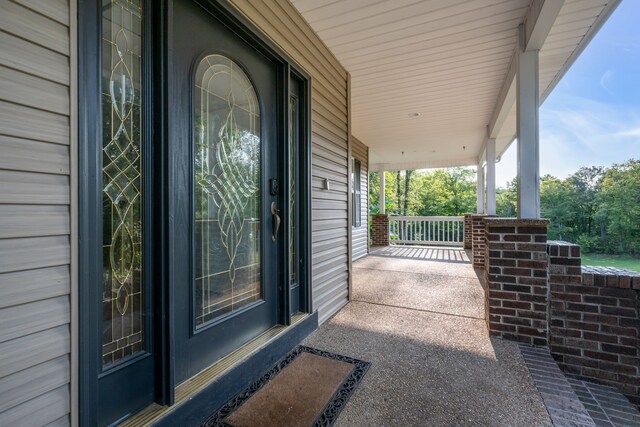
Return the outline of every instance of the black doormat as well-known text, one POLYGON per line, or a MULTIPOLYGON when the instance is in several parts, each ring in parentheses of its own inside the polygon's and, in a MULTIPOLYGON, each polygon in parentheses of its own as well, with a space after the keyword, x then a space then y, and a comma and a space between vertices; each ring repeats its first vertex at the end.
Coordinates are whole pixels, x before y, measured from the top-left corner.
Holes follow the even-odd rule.
POLYGON ((370 366, 368 362, 304 346, 298 346, 260 378, 229 401, 203 423, 201 427, 243 427, 276 426, 280 427, 295 426, 332 426, 370 366))

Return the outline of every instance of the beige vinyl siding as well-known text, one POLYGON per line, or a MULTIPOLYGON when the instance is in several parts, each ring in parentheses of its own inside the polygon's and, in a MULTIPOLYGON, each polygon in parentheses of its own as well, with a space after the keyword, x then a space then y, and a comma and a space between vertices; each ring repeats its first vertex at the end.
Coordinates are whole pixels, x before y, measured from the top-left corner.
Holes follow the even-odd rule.
POLYGON ((356 138, 352 136, 352 153, 353 157, 361 162, 360 180, 361 188, 361 227, 353 227, 352 232, 352 259, 354 261, 368 254, 368 209, 369 211, 368 201, 369 197, 368 192, 368 147, 356 138))
POLYGON ((318 310, 321 323, 340 309, 347 302, 348 288, 348 248, 347 235, 349 225, 347 206, 348 165, 347 138, 347 74, 345 70, 290 3, 286 0, 267 0, 263 1, 231 0, 232 4, 260 29, 308 73, 312 80, 312 282, 313 307, 318 310), (323 182, 327 178, 330 182, 330 190, 324 190, 323 182))
POLYGON ((70 277, 71 248, 70 187, 70 34, 69 30, 70 12, 68 1, 3 0, 0 6, 0 326, 0 424, 29 426, 54 425, 70 425, 71 336, 70 277))

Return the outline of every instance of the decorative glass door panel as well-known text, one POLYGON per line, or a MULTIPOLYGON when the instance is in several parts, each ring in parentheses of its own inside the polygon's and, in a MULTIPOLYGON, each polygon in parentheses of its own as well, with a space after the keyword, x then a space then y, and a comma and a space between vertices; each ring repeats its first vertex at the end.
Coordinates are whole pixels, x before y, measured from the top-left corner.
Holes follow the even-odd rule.
POLYGON ((200 61, 195 74, 194 156, 195 248, 195 324, 198 328, 217 318, 234 312, 262 298, 261 273, 261 196, 261 159, 260 108, 254 87, 240 66, 223 55, 209 55, 200 61))
POLYGON ((297 220, 296 188, 298 156, 298 98, 291 95, 289 103, 289 159, 288 164, 289 186, 289 207, 288 211, 289 217, 289 284, 291 288, 297 285, 297 255, 298 257, 296 232, 298 231, 296 226, 297 220))
POLYGON ((143 350, 144 344, 143 309, 144 299, 142 281, 142 212, 141 87, 141 39, 142 1, 105 1, 102 24, 102 98, 103 132, 102 156, 103 202, 103 289, 102 293, 103 317, 102 351, 103 369, 131 355, 143 350))

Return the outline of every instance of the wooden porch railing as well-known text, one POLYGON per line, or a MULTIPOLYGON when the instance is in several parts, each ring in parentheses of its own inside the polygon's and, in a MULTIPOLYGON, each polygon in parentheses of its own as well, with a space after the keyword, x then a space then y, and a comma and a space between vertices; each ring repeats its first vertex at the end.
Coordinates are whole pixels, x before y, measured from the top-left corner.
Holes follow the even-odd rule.
POLYGON ((464 216, 389 216, 389 240, 390 244, 410 244, 464 246, 464 216))

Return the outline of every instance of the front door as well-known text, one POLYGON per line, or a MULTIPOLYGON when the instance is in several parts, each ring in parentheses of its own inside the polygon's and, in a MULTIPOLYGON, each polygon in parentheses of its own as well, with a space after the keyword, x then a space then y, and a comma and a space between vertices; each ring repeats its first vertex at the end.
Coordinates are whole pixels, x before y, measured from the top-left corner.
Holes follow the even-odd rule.
POLYGON ((280 228, 278 176, 278 138, 277 95, 278 67, 196 3, 187 1, 174 2, 169 44, 169 92, 168 104, 169 202, 174 231, 169 240, 169 250, 172 258, 170 280, 174 295, 175 343, 175 383, 179 384, 277 324, 279 310, 278 267, 283 259, 278 253, 280 228))

